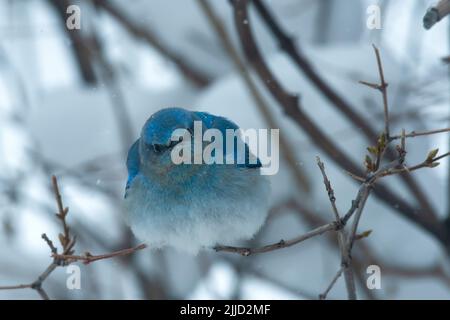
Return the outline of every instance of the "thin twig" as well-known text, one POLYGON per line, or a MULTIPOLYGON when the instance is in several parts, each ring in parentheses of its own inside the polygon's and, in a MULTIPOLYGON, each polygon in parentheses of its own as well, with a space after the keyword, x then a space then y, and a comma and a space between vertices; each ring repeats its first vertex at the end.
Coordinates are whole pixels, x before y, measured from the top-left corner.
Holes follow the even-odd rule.
MULTIPOLYGON (((249 22, 246 11, 249 0, 233 0, 235 11, 236 22, 243 47, 249 61, 253 64, 261 79, 275 97, 283 106, 285 112, 300 125, 318 146, 326 151, 329 156, 345 170, 362 177, 357 168, 352 168, 352 164, 349 158, 338 149, 329 144, 326 136, 320 133, 305 113, 298 111, 299 105, 289 106, 289 103, 295 102, 295 96, 291 98, 286 97, 286 92, 280 89, 276 79, 267 71, 263 72, 264 63, 251 36, 249 22), (257 59, 257 63, 252 62, 257 59), (274 84, 269 86, 266 84, 274 84)), ((369 121, 356 112, 356 108, 347 101, 323 79, 319 73, 315 70, 313 65, 298 47, 293 38, 287 34, 270 10, 265 5, 263 0, 252 0, 253 5, 267 27, 278 42, 279 46, 291 59, 297 67, 311 82, 319 92, 357 128, 370 141, 376 140, 378 135, 371 125, 369 121)), ((399 175, 420 205, 420 210, 413 208, 403 201, 398 203, 399 197, 385 187, 374 190, 375 195, 396 209, 409 219, 427 229, 424 225, 430 223, 414 221, 423 219, 409 215, 407 211, 422 214, 434 224, 439 223, 438 215, 423 190, 412 175, 399 175), (395 196, 396 201, 389 201, 395 196)), ((396 156, 395 150, 387 148, 386 153, 390 160, 394 160, 396 156)), ((432 233, 439 238, 438 232, 427 230, 432 233)), ((440 237, 440 241, 444 241, 444 237, 440 237)))
POLYGON ((449 14, 450 14, 450 1, 448 0, 440 0, 437 4, 429 8, 423 18, 423 25, 425 29, 429 29, 442 19, 449 14))
MULTIPOLYGON (((444 128, 442 129, 432 130, 420 132, 413 131, 409 133, 405 134, 405 138, 410 138, 422 136, 426 136, 435 134, 444 133, 450 132, 450 128, 444 128)), ((399 135, 394 135, 396 136, 391 136, 390 139, 393 140, 399 139, 403 136, 399 135)))
MULTIPOLYGON (((294 64, 326 99, 333 106, 343 114, 369 141, 373 141, 378 138, 378 134, 369 121, 359 114, 353 106, 329 84, 326 81, 315 69, 312 63, 298 48, 298 43, 294 43, 294 38, 285 32, 275 16, 266 6, 263 0, 252 0, 252 3, 265 24, 278 42, 280 48, 290 57, 294 64)), ((427 196, 413 176, 409 175, 401 175, 400 177, 416 199, 421 208, 420 212, 427 216, 427 218, 433 219, 434 223, 438 223, 438 216, 427 196)), ((340 154, 334 153, 328 154, 345 170, 358 174, 348 166, 348 161, 343 161, 340 154)), ((387 202, 392 192, 388 192, 384 193, 383 190, 375 190, 375 194, 387 202)), ((386 153, 390 160, 394 160, 396 156, 395 150, 391 148, 387 148, 386 153)), ((305 119, 305 125, 296 120, 309 134, 312 129, 307 126, 308 119, 305 119)), ((390 206, 396 207, 401 214, 407 214, 403 209, 403 205, 397 206, 393 203, 389 203, 390 206)), ((248 1, 234 0, 233 3, 238 5, 242 9, 248 1)), ((268 82, 274 80, 262 77, 262 81, 268 82)), ((317 141, 313 139, 320 148, 321 146, 321 140, 317 141)), ((249 59, 258 58, 258 56, 249 55, 249 59)), ((329 147, 323 140, 323 144, 329 151, 329 147)), ((305 118, 306 114, 297 116, 305 118)), ((420 211, 413 208, 409 208, 411 209, 416 212, 420 211)), ((285 112, 293 118, 292 114, 285 112)), ((313 130, 311 134, 316 135, 313 130)))
MULTIPOLYGON (((378 49, 374 46, 380 79, 380 84, 363 83, 382 92, 385 118, 385 129, 383 135, 378 139, 376 151, 377 158, 375 166, 371 167, 364 176, 357 167, 351 172, 357 172, 358 177, 365 177, 350 208, 341 220, 335 201, 334 192, 324 170, 323 164, 318 158, 318 164, 323 176, 324 181, 336 220, 335 227, 329 228, 330 224, 320 227, 321 233, 316 229, 304 235, 289 241, 284 241, 257 248, 234 247, 220 246, 216 247, 216 251, 225 251, 237 253, 247 256, 256 253, 268 252, 299 243, 314 236, 333 230, 338 231, 342 262, 342 273, 347 274, 346 281, 348 285, 348 299, 356 299, 356 292, 354 288, 353 271, 351 261, 351 253, 355 240, 360 239, 368 235, 370 231, 361 235, 357 234, 358 226, 366 203, 374 184, 382 177, 398 169, 406 170, 403 164, 406 153, 405 147, 406 137, 403 129, 401 137, 401 145, 397 147, 398 155, 387 165, 381 165, 382 159, 390 141, 389 124, 389 112, 387 96, 387 84, 384 77, 384 73, 378 49), (345 237, 342 228, 354 214, 354 217, 349 235, 345 237)), ((297 97, 291 95, 282 88, 267 67, 254 42, 249 26, 248 16, 246 11, 247 0, 234 0, 235 20, 244 50, 249 60, 274 97, 278 100, 286 112, 302 126, 306 126, 313 139, 319 136, 318 145, 326 141, 325 151, 333 150, 336 158, 336 151, 335 147, 315 126, 300 110, 297 97)), ((428 166, 434 166, 435 152, 428 156, 426 161, 428 166)), ((339 157, 351 163, 343 154, 338 151, 339 157)), ((332 282, 330 289, 337 280, 338 276, 332 282)))
MULTIPOLYGON (((285 113, 299 125, 317 145, 320 148, 345 170, 349 171, 358 176, 363 176, 365 175, 361 168, 330 139, 321 130, 300 107, 297 95, 293 95, 287 92, 280 84, 266 64, 255 42, 250 26, 250 22, 247 10, 248 0, 233 0, 235 24, 238 30, 238 34, 248 62, 251 63, 260 79, 280 105, 285 113)), ((413 222, 419 225, 443 243, 447 242, 447 237, 442 231, 440 227, 434 220, 430 221, 429 217, 425 214, 418 214, 423 212, 423 208, 416 208, 397 195, 393 190, 384 184, 378 184, 378 187, 373 191, 376 196, 413 222)), ((409 175, 401 176, 406 179, 409 175)))
POLYGON ((317 164, 322 174, 323 180, 324 186, 325 184, 326 189, 333 211, 336 221, 339 222, 340 220, 340 216, 338 210, 336 206, 336 198, 333 189, 325 171, 325 167, 323 163, 319 157, 317 156, 316 158, 317 164))
POLYGON ((439 165, 438 161, 449 156, 450 156, 450 152, 441 155, 430 160, 426 160, 423 162, 419 164, 413 166, 407 167, 404 166, 400 168, 393 168, 386 170, 378 175, 381 177, 402 173, 407 172, 409 173, 423 168, 433 168, 439 165))
POLYGON ((346 239, 341 218, 336 205, 336 198, 330 181, 327 176, 323 162, 317 156, 317 164, 322 174, 324 184, 332 207, 335 218, 337 224, 341 224, 342 228, 337 229, 338 237, 338 242, 341 255, 341 269, 344 273, 344 278, 345 280, 348 298, 352 300, 356 299, 356 290, 354 280, 353 271, 351 267, 351 257, 350 253, 346 248, 346 239))
POLYGON ((11 290, 20 289, 31 288, 32 284, 19 284, 21 285, 4 286, 0 286, 0 290, 11 290))
POLYGON ((383 67, 382 64, 379 50, 374 44, 373 46, 376 57, 378 69, 380 80, 379 90, 382 92, 383 99, 384 121, 385 129, 384 133, 386 138, 386 141, 390 141, 389 116, 388 102, 387 93, 387 87, 388 85, 385 80, 383 67))
POLYGON ((240 254, 244 256, 249 256, 255 254, 264 253, 292 246, 314 237, 325 233, 329 231, 337 230, 340 226, 335 222, 329 223, 314 229, 302 235, 292 239, 288 240, 280 240, 279 242, 260 247, 254 248, 245 247, 223 246, 222 245, 214 247, 214 250, 218 252, 221 251, 240 254))
POLYGON ((66 27, 67 17, 67 9, 69 6, 74 4, 74 1, 66 0, 48 0, 48 2, 55 10, 58 16, 59 21, 64 26, 63 31, 70 40, 72 51, 73 53, 79 68, 78 68, 84 81, 88 84, 93 85, 97 84, 98 80, 96 75, 94 62, 90 53, 89 48, 86 44, 89 40, 85 35, 83 31, 74 29, 72 30, 66 27))
POLYGON ((101 0, 92 0, 96 6, 106 11, 113 17, 131 34, 137 38, 141 39, 161 54, 175 64, 182 74, 193 83, 199 87, 204 87, 209 84, 210 80, 209 77, 194 68, 187 63, 184 58, 179 55, 165 44, 163 42, 160 38, 149 29, 141 26, 121 12, 111 1, 101 0))
POLYGON ((344 269, 345 268, 341 267, 333 278, 331 282, 324 292, 318 296, 320 300, 325 300, 328 294, 335 284, 339 278, 342 274, 344 269))
POLYGON ((42 238, 49 247, 52 254, 52 261, 44 271, 38 276, 36 280, 29 284, 24 284, 8 286, 0 286, 0 290, 5 290, 24 289, 29 288, 35 290, 43 300, 50 300, 49 296, 43 287, 44 283, 56 268, 66 266, 73 262, 81 260, 86 264, 96 261, 115 257, 128 255, 142 249, 146 248, 146 244, 142 244, 133 248, 121 250, 112 253, 94 256, 88 253, 83 256, 73 255, 74 251, 72 250, 76 242, 76 238, 71 235, 69 227, 66 220, 69 209, 63 205, 62 197, 59 188, 57 178, 53 175, 51 179, 53 191, 58 209, 57 217, 61 222, 63 229, 63 234, 58 235, 62 248, 62 254, 58 254, 58 250, 46 234, 42 234, 42 238))
POLYGON ((65 255, 53 254, 53 258, 66 261, 67 263, 71 263, 77 261, 81 261, 85 264, 88 264, 97 261, 122 256, 128 255, 140 250, 147 248, 147 244, 141 244, 135 247, 126 249, 119 250, 111 253, 97 255, 93 255, 87 252, 83 255, 65 255))

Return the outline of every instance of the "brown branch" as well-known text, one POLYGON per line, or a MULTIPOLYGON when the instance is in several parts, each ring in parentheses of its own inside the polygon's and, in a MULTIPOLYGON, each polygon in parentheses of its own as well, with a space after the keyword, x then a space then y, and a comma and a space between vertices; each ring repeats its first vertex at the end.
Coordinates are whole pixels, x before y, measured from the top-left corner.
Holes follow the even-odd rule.
POLYGON ((128 114, 124 97, 122 91, 115 78, 116 77, 113 66, 107 60, 104 56, 103 50, 100 39, 97 35, 95 30, 91 30, 90 33, 83 36, 80 30, 68 30, 66 26, 66 10, 69 5, 73 4, 73 0, 49 0, 57 9, 62 19, 63 24, 62 28, 71 38, 74 45, 75 52, 79 52, 85 61, 84 64, 94 65, 94 63, 98 63, 100 73, 95 75, 95 82, 102 80, 106 84, 113 109, 120 130, 123 146, 126 151, 133 140, 133 131, 130 124, 130 119, 128 114))
POLYGON ((399 168, 393 168, 386 170, 378 176, 381 177, 402 173, 407 172, 409 173, 419 169, 426 168, 433 168, 439 165, 438 161, 449 156, 450 156, 450 152, 441 155, 440 156, 429 159, 427 159, 423 162, 419 164, 412 166, 409 167, 403 166, 399 168))
MULTIPOLYGON (((319 214, 318 212, 310 210, 297 200, 295 199, 291 199, 286 203, 286 208, 295 211, 300 218, 304 221, 311 227, 324 224, 327 221, 323 218, 324 214, 319 214)), ((365 275, 365 269, 366 263, 359 255, 352 258, 352 263, 355 270, 354 274, 356 278, 360 283, 362 289, 370 299, 377 299, 373 291, 368 289, 365 285, 366 280, 365 275)), ((327 242, 330 246, 335 247, 339 249, 338 243, 332 233, 325 234, 325 238, 327 242)), ((366 250, 361 250, 361 255, 368 255, 370 252, 370 248, 366 250)), ((370 256, 374 256, 371 253, 370 256)))
MULTIPOLYGON (((272 13, 267 9, 262 0, 252 0, 256 10, 279 44, 280 48, 288 55, 300 71, 305 75, 321 94, 355 126, 358 130, 362 132, 369 141, 373 141, 378 138, 378 134, 372 127, 369 122, 356 112, 356 109, 328 84, 314 69, 307 57, 298 50, 292 38, 285 32, 272 13)), ((420 213, 424 213, 427 217, 438 223, 438 216, 422 189, 412 175, 401 175, 400 177, 404 182, 416 198, 422 209, 420 213)), ((386 152, 390 160, 394 160, 396 156, 395 150, 387 148, 386 152)), ((245 10, 248 0, 242 2, 238 5, 245 10)), ((351 171, 345 164, 338 161, 338 164, 346 170, 351 171)), ((376 190, 375 194, 384 193, 383 190, 376 190)), ((310 130, 305 125, 304 130, 310 130)), ((388 195, 379 194, 383 197, 388 195)), ((399 208, 404 214, 406 213, 399 208)), ((356 171, 352 173, 356 174, 356 171)), ((335 161, 336 159, 332 156, 335 161)))
POLYGON ((337 230, 340 226, 335 222, 332 222, 316 228, 302 235, 292 239, 288 240, 280 240, 279 242, 255 248, 243 247, 225 246, 221 245, 214 247, 214 250, 218 252, 221 251, 240 254, 244 256, 249 256, 255 254, 264 253, 272 251, 289 247, 297 244, 314 237, 325 233, 331 231, 337 230))
MULTIPOLYGON (((284 90, 267 66, 261 55, 255 42, 250 27, 250 21, 247 12, 248 0, 233 0, 235 22, 243 50, 249 63, 251 63, 260 79, 288 116, 298 124, 319 147, 344 169, 358 176, 365 176, 364 172, 325 135, 319 128, 300 108, 298 101, 298 96, 290 94, 284 90)), ((373 192, 380 199, 389 205, 411 221, 417 224, 434 236, 440 241, 445 244, 447 240, 445 233, 441 226, 434 221, 430 221, 426 215, 416 213, 423 213, 423 209, 417 209, 398 196, 389 188, 385 185, 379 183, 373 192)))
POLYGON ((430 29, 435 24, 441 20, 450 13, 450 1, 448 0, 440 0, 437 4, 429 8, 423 18, 423 25, 425 29, 430 29))
MULTIPOLYGON (((359 200, 352 205, 352 208, 356 208, 356 213, 354 217, 350 232, 348 236, 346 251, 350 257, 354 242, 357 237, 357 229, 367 200, 374 185, 377 181, 380 178, 387 175, 386 172, 390 172, 392 169, 403 165, 406 154, 405 145, 405 140, 404 129, 403 131, 401 145, 397 147, 399 155, 397 160, 390 163, 382 167, 381 168, 377 167, 374 173, 369 172, 366 177, 366 181, 361 186, 358 192, 358 196, 359 200)), ((379 152, 381 153, 381 149, 379 152)))
POLYGON ((319 299, 321 300, 325 300, 328 294, 344 271, 344 267, 341 267, 333 278, 329 285, 323 293, 319 295, 319 299))
POLYGON ((76 242, 76 238, 71 235, 69 227, 66 220, 69 209, 63 205, 62 197, 59 188, 57 178, 53 176, 51 177, 52 186, 58 210, 56 217, 61 221, 63 229, 63 233, 59 234, 59 238, 62 248, 62 254, 58 254, 58 250, 46 234, 42 234, 42 238, 49 247, 52 254, 52 261, 44 271, 40 274, 36 280, 29 284, 24 284, 8 286, 0 286, 0 290, 26 289, 27 288, 35 290, 44 300, 49 300, 49 296, 43 288, 43 284, 56 268, 66 266, 76 261, 80 260, 87 264, 95 261, 107 259, 115 257, 128 255, 142 249, 146 248, 146 244, 142 244, 133 248, 121 250, 112 253, 94 256, 88 253, 82 256, 74 255, 74 251, 72 250, 76 242))
MULTIPOLYGON (((426 136, 435 134, 444 133, 450 132, 450 128, 444 128, 442 129, 432 130, 420 132, 413 131, 405 135, 406 138, 410 138, 422 136, 426 136)), ((394 135, 396 136, 391 136, 390 139, 393 140, 399 139, 403 136, 399 135, 394 135)))
POLYGON ((147 248, 147 244, 141 244, 135 247, 126 249, 119 250, 111 253, 97 255, 93 255, 87 252, 83 255, 73 255, 53 254, 53 258, 61 260, 66 261, 66 263, 71 263, 77 261, 81 261, 85 264, 87 264, 100 260, 108 259, 116 257, 128 255, 140 250, 147 248))
MULTIPOLYGON (((344 274, 348 298, 351 300, 356 300, 356 290, 354 280, 353 271, 351 265, 351 258, 350 251, 347 250, 346 245, 346 241, 345 232, 342 227, 337 231, 338 235, 338 242, 341 255, 341 269, 344 274)), ((323 162, 317 156, 317 164, 322 174, 324 184, 332 207, 335 218, 337 224, 339 224, 343 227, 342 221, 339 214, 336 204, 336 198, 330 181, 327 176, 323 162)), ((332 287, 335 281, 333 281, 330 286, 327 290, 324 295, 320 296, 321 299, 325 299, 327 293, 332 287)))
MULTIPOLYGON (((247 87, 256 105, 270 128, 278 128, 279 126, 274 118, 266 101, 260 93, 254 81, 251 77, 244 63, 240 57, 231 39, 222 23, 211 7, 206 0, 198 0, 199 5, 218 37, 224 49, 233 63, 240 77, 247 87)), ((280 150, 287 162, 293 174, 300 189, 307 191, 310 191, 310 184, 306 175, 302 172, 301 168, 297 165, 298 161, 292 149, 282 133, 280 134, 279 139, 280 150)))
POLYGON ((0 290, 11 290, 20 289, 31 288, 32 284, 19 284, 21 285, 4 286, 0 286, 0 290))
POLYGON ((449 289, 450 287, 450 276, 442 265, 437 263, 430 266, 422 267, 401 266, 393 265, 383 265, 383 274, 394 275, 399 277, 412 278, 416 279, 420 277, 434 277, 441 280, 449 289))
POLYGON ((276 19, 267 8, 264 4, 262 0, 252 0, 256 10, 261 17, 263 21, 272 33, 278 42, 279 46, 291 59, 297 67, 311 82, 324 97, 347 117, 353 123, 367 135, 372 142, 377 135, 368 122, 363 119, 347 101, 341 96, 316 72, 311 64, 308 60, 295 45, 292 37, 288 36, 276 19))
POLYGON ((316 157, 317 164, 322 174, 323 180, 331 205, 332 205, 333 213, 335 217, 336 221, 340 221, 340 217, 336 204, 336 199, 333 188, 332 189, 331 183, 325 171, 325 167, 323 163, 320 158, 321 157, 316 157))
POLYGON ((103 0, 92 0, 97 7, 103 9, 116 19, 128 32, 137 38, 141 39, 151 46, 163 56, 170 60, 180 71, 185 77, 193 82, 197 87, 204 87, 210 83, 210 80, 208 76, 190 66, 182 57, 173 51, 166 45, 165 45, 161 39, 148 28, 144 28, 128 17, 119 9, 109 1, 103 0))
POLYGON ((385 129, 384 133, 386 138, 386 142, 390 140, 389 119, 388 99, 387 96, 387 88, 388 84, 385 82, 383 66, 382 65, 379 49, 374 45, 373 46, 376 57, 379 74, 380 79, 379 90, 382 92, 383 100, 384 119, 385 129))
POLYGON ((55 10, 61 23, 64 27, 62 28, 69 38, 72 45, 71 47, 76 61, 79 67, 79 70, 83 79, 87 84, 94 85, 97 83, 97 75, 96 77, 94 62, 90 53, 89 49, 86 45, 87 39, 83 37, 83 33, 79 30, 69 30, 66 26, 67 15, 66 11, 69 6, 74 3, 69 0, 47 0, 50 4, 55 10))
MULTIPOLYGON (((287 114, 303 127, 314 141, 337 161, 353 167, 349 170, 355 175, 365 177, 358 191, 357 196, 346 214, 341 220, 336 206, 334 192, 325 172, 323 163, 318 158, 318 165, 322 172, 324 181, 336 220, 335 228, 327 229, 323 233, 332 230, 338 231, 339 244, 341 249, 342 267, 342 273, 347 274, 346 281, 349 299, 356 299, 351 261, 351 253, 355 240, 361 238, 357 233, 358 226, 366 203, 371 191, 376 192, 380 188, 374 189, 374 184, 381 177, 399 167, 404 167, 403 163, 406 155, 405 145, 406 137, 403 129, 401 137, 401 145, 397 147, 398 155, 387 165, 381 166, 382 159, 391 141, 389 131, 389 112, 387 96, 387 84, 385 80, 381 59, 378 49, 374 47, 381 83, 377 85, 364 82, 363 83, 382 92, 385 118, 385 131, 377 141, 377 146, 371 149, 376 155, 375 165, 366 161, 367 171, 364 175, 361 170, 353 164, 351 160, 337 148, 299 108, 298 97, 285 91, 270 71, 259 52, 251 32, 249 20, 247 13, 248 0, 234 0, 235 22, 244 52, 248 60, 253 66, 255 70, 272 95, 279 103, 287 114), (354 219, 348 236, 346 240, 342 228, 354 214, 354 219)), ((287 247, 285 240, 280 242, 258 248, 243 248, 218 246, 215 250, 239 253, 246 256, 251 254, 271 251, 287 247)), ((290 240, 288 245, 293 245, 322 233, 315 233, 316 229, 306 234, 306 235, 290 240)), ((442 242, 446 241, 446 236, 434 229, 434 235, 442 242)), ((427 158, 427 162, 433 162, 436 153, 430 153, 427 158)), ((330 290, 340 275, 336 275, 326 292, 330 290)), ((420 224, 416 217, 404 212, 412 220, 420 224)), ((394 196, 385 192, 384 196, 394 196)), ((423 223, 429 223, 423 219, 423 223)))
MULTIPOLYGON (((67 224, 66 219, 69 209, 69 208, 63 206, 62 198, 60 193, 56 176, 52 176, 52 185, 54 194, 58 209, 58 213, 56 213, 56 217, 60 220, 63 228, 63 234, 59 234, 59 239, 61 244, 63 248, 63 252, 69 254, 73 251, 71 250, 75 244, 75 238, 72 238, 70 234, 70 230, 67 224)), ((47 236, 43 233, 42 237, 47 243, 49 245, 52 252, 55 253, 55 248, 52 243, 47 236)))

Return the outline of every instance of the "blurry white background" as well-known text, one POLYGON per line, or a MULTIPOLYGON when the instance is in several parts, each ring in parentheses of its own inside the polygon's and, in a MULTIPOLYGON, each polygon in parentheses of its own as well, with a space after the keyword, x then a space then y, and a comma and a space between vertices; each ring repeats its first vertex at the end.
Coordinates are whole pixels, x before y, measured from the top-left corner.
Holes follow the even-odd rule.
MULTIPOLYGON (((121 218, 121 204, 126 177, 125 161, 127 148, 136 139, 145 120, 156 110, 172 106, 207 111, 228 117, 243 127, 263 128, 267 126, 196 0, 104 1, 120 12, 127 22, 153 34, 166 50, 162 50, 130 33, 129 27, 102 6, 94 7, 91 1, 68 1, 81 7, 81 47, 69 35, 55 0, 0 0, 0 286, 31 282, 51 261, 49 249, 40 236, 44 232, 56 240, 60 227, 54 216, 56 208, 50 186, 50 174, 58 175, 65 203, 70 209, 68 220, 78 238, 77 252, 103 253, 133 245, 136 241, 121 218), (175 55, 191 68, 206 76, 208 82, 200 86, 182 73, 166 51, 175 55), (84 52, 90 45, 98 48, 95 57, 84 52)), ((358 80, 377 81, 378 77, 372 43, 380 47, 389 88, 389 96, 395 132, 449 127, 448 67, 441 59, 449 55, 449 25, 444 19, 427 32, 422 27, 422 18, 431 1, 417 0, 397 1, 263 0, 321 76, 380 132, 384 129, 380 94, 358 84, 358 80), (367 7, 373 4, 381 6, 382 30, 370 30, 366 27, 367 7)), ((60 267, 44 285, 51 298, 70 299, 88 298, 105 299, 179 298, 302 299, 316 298, 326 287, 340 266, 336 239, 323 236, 290 248, 249 257, 206 251, 197 256, 190 256, 168 248, 160 251, 146 250, 124 259, 106 260, 82 267, 82 290, 66 290, 66 271, 60 267)), ((398 215, 398 211, 371 197, 361 221, 361 230, 373 230, 355 254, 361 264, 357 275, 358 292, 362 298, 405 299, 450 298, 450 265, 446 253, 432 236, 398 215), (366 269, 373 259, 381 264, 382 289, 369 291, 365 286, 366 269)), ((329 221, 332 217, 315 156, 321 155, 333 185, 341 212, 345 212, 359 187, 285 115, 260 83, 259 89, 268 102, 282 134, 287 137, 298 160, 297 166, 308 176, 310 191, 299 190, 286 163, 282 162, 279 174, 272 177, 273 207, 293 197, 312 211, 309 219, 293 210, 281 210, 272 216, 251 245, 260 245, 296 236, 312 228, 315 216, 329 221)), ((304 111, 344 150, 361 165, 369 142, 317 90, 280 50, 270 33, 250 5, 250 23, 265 59, 282 84, 291 91, 300 94, 304 111)), ((448 215, 448 161, 444 160, 438 168, 414 173, 416 179, 441 217, 448 215)), ((433 147, 448 152, 448 134, 408 140, 408 164, 419 163, 433 147)), ((208 1, 224 23, 237 49, 241 52, 229 1, 208 1)), ((0 291, 0 299, 34 299, 40 297, 32 290, 0 291)), ((416 201, 395 177, 384 181, 412 204, 416 201)), ((346 298, 345 287, 342 278, 330 294, 330 298, 346 298)))

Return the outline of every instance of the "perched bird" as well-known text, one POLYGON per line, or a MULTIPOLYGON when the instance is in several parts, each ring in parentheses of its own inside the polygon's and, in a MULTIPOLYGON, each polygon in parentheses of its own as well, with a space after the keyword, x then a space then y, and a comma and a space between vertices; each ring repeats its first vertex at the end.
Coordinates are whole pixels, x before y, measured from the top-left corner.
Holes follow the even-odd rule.
MULTIPOLYGON (((234 241, 251 238, 262 226, 267 216, 267 202, 271 188, 268 179, 260 173, 261 164, 258 160, 252 164, 247 155, 243 164, 224 164, 176 164, 172 161, 171 152, 185 142, 190 144, 193 155, 194 144, 186 139, 171 141, 172 133, 177 129, 186 129, 191 133, 194 129, 194 121, 200 121, 203 129, 216 129, 225 134, 226 129, 238 129, 237 125, 228 119, 203 112, 194 112, 180 108, 167 108, 154 113, 143 126, 140 136, 129 149, 127 161, 128 177, 125 192, 125 217, 135 236, 153 247, 160 248, 167 245, 186 252, 196 253, 202 248, 210 248, 217 244, 229 244, 234 241)), ((225 146, 225 139, 222 147, 218 151, 226 158, 230 153, 225 146)), ((250 149, 245 145, 248 155, 250 149)))

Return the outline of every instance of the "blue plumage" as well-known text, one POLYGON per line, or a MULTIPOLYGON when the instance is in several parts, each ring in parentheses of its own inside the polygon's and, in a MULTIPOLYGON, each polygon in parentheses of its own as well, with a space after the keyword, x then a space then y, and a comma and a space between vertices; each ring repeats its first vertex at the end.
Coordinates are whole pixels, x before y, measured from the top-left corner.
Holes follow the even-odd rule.
MULTIPOLYGON (((130 148, 127 159, 128 177, 125 195, 126 219, 136 236, 147 242, 150 246, 159 247, 169 245, 185 251, 196 252, 202 247, 209 247, 219 243, 228 243, 235 240, 249 238, 258 230, 265 220, 267 213, 266 205, 269 193, 269 184, 266 178, 259 173, 261 164, 258 159, 256 164, 250 163, 247 152, 245 164, 174 164, 170 155, 174 147, 181 147, 189 141, 182 140, 175 142, 170 139, 175 129, 185 129, 192 133, 194 129, 194 121, 200 121, 204 130, 214 128, 225 134, 226 129, 238 129, 237 125, 228 119, 203 112, 193 112, 180 108, 169 108, 158 111, 149 118, 142 129, 140 137, 130 148)), ((226 158, 227 154, 224 141, 223 148, 218 149, 226 158)))

